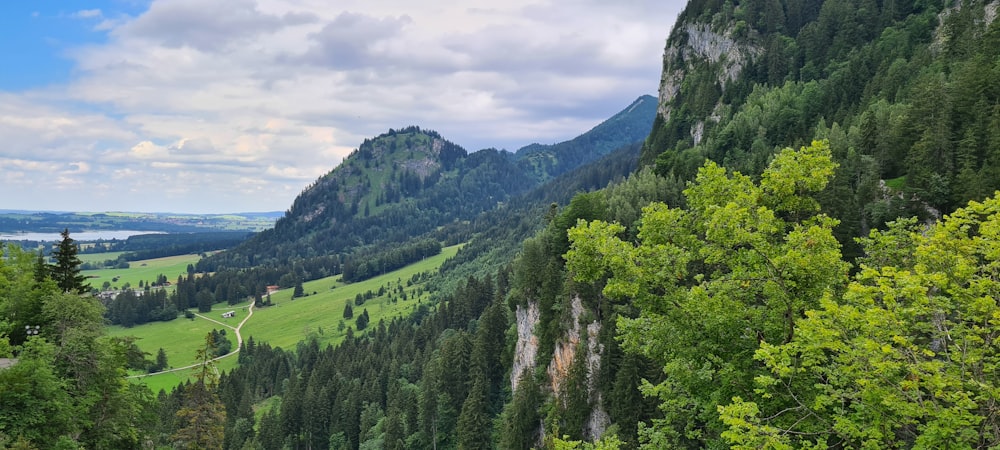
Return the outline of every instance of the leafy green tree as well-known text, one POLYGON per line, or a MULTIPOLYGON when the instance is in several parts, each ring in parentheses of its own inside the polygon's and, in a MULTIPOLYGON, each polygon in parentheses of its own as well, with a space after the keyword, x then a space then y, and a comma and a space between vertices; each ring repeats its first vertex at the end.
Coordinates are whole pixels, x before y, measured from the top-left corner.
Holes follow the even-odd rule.
POLYGON ((645 356, 664 368, 664 382, 643 386, 644 395, 658 397, 663 416, 640 432, 648 448, 720 446, 723 427, 716 410, 720 398, 728 398, 753 390, 753 379, 762 372, 752 358, 760 342, 790 342, 795 336, 794 322, 827 291, 843 285, 848 270, 832 232, 837 221, 819 213, 819 206, 814 196, 825 187, 835 167, 827 143, 816 142, 797 151, 786 149, 774 158, 757 185, 747 176, 731 173, 709 161, 698 173, 697 179, 684 193, 688 209, 671 208, 655 203, 644 209, 635 244, 621 239, 625 227, 600 221, 581 223, 569 231, 571 247, 566 255, 567 265, 578 281, 596 282, 609 275, 602 293, 617 301, 633 301, 640 311, 638 318, 618 318, 618 326, 624 350, 645 356))
POLYGON ((902 445, 915 448, 988 448, 1000 445, 1000 420, 996 413, 1000 352, 997 347, 1000 307, 996 302, 1000 289, 1000 196, 982 202, 972 202, 926 230, 915 231, 911 221, 898 222, 886 232, 873 232, 865 241, 867 253, 895 253, 863 262, 859 274, 843 295, 825 294, 819 307, 798 322, 795 339, 781 344, 763 343, 754 356, 769 369, 756 380, 763 397, 781 399, 786 406, 782 410, 740 396, 719 410, 728 427, 725 437, 736 448, 786 448, 817 447, 837 443, 844 447, 890 448, 902 445))
POLYGON ((59 378, 54 368, 55 358, 55 347, 41 338, 32 338, 24 345, 18 359, 18 363, 8 369, 0 369, 0 430, 9 435, 43 448, 55 448, 57 443, 75 430, 73 415, 73 403, 65 387, 65 382, 59 378))
POLYGON ((81 261, 77 255, 78 248, 74 240, 70 237, 68 229, 64 229, 61 233, 62 238, 53 254, 55 261, 55 265, 49 269, 50 275, 56 282, 59 288, 64 292, 68 292, 80 294, 87 292, 90 288, 86 283, 86 277, 81 274, 81 261))

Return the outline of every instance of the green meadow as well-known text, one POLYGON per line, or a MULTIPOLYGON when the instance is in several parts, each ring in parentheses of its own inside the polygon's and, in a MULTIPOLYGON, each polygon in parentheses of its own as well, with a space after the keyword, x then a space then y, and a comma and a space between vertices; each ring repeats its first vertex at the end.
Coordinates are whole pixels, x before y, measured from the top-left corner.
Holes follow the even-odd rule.
POLYGON ((117 260, 118 257, 125 252, 117 251, 119 252, 86 253, 80 254, 77 255, 81 262, 86 263, 102 263, 108 260, 117 260))
MULTIPOLYGON (((342 342, 348 326, 356 329, 356 319, 366 308, 370 318, 369 330, 377 326, 379 321, 408 316, 423 302, 427 302, 427 294, 422 293, 423 282, 410 282, 415 278, 421 278, 421 273, 431 277, 446 259, 455 256, 461 245, 444 248, 440 254, 389 273, 362 282, 343 284, 338 276, 303 283, 306 296, 292 299, 292 289, 284 289, 271 294, 272 306, 254 309, 253 315, 240 331, 245 340, 251 337, 258 342, 268 342, 271 346, 292 349, 299 342, 307 338, 316 338, 321 346, 342 342), (355 305, 355 298, 370 291, 375 295, 360 306, 355 305), (354 319, 343 319, 343 313, 347 302, 353 306, 354 319), (381 297, 377 294, 381 288, 385 291, 381 297)), ((220 324, 198 317, 192 320, 180 316, 173 321, 149 323, 131 328, 109 327, 109 334, 115 336, 135 336, 140 349, 154 358, 159 348, 164 348, 170 367, 182 367, 195 363, 195 353, 204 343, 205 336, 213 329, 224 329, 220 324)), ((211 312, 202 315, 234 327, 246 317, 249 302, 233 306, 218 303, 211 312), (220 314, 232 310, 236 312, 236 317, 223 319, 220 314)), ((144 383, 156 392, 160 389, 168 390, 193 376, 191 370, 152 375, 134 380, 144 383)), ((220 370, 236 367, 236 356, 219 361, 220 370)), ((227 334, 236 346, 235 331, 226 327, 227 334)))
MULTIPOLYGON (((183 255, 136 261, 131 261, 129 269, 102 269, 81 271, 82 275, 86 276, 90 285, 95 288, 101 289, 105 281, 110 281, 112 288, 121 288, 127 283, 132 287, 137 287, 140 280, 146 282, 155 282, 158 275, 164 274, 171 283, 175 283, 179 275, 187 275, 187 265, 196 263, 201 257, 196 254, 183 255), (117 276, 118 280, 114 281, 117 276)), ((85 255, 88 259, 97 257, 100 261, 117 258, 117 253, 101 253, 97 254, 80 255, 83 261, 85 255), (108 256, 101 255, 114 255, 114 257, 108 256)))

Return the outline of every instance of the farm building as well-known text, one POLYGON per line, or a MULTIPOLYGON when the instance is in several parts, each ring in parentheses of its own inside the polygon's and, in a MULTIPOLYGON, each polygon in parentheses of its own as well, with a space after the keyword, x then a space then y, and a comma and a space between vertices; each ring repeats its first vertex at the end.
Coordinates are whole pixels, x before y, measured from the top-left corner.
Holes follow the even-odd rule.
POLYGON ((228 311, 224 313, 222 313, 222 317, 225 318, 231 318, 235 316, 235 311, 228 311))

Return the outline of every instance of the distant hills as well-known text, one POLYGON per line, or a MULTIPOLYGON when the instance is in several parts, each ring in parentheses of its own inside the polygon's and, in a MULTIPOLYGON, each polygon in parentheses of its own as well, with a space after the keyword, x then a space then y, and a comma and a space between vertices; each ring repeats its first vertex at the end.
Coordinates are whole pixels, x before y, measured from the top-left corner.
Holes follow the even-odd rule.
POLYGON ((282 212, 249 212, 218 214, 153 213, 137 212, 71 212, 12 210, 0 210, 0 233, 57 233, 69 228, 71 232, 85 231, 122 230, 166 232, 239 231, 260 231, 271 227, 278 218, 282 216, 282 212))

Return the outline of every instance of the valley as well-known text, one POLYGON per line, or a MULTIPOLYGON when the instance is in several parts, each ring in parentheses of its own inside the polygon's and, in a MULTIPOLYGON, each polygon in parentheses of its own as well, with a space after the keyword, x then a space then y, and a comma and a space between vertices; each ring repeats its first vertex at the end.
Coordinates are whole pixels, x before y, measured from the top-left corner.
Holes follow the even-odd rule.
MULTIPOLYGON (((491 147, 469 151, 437 131, 411 125, 363 138, 347 156, 303 186, 283 214, 196 215, 5 212, 0 223, 22 223, 40 233, 88 223, 92 229, 148 230, 125 240, 12 242, 0 264, 0 448, 206 448, 230 450, 513 449, 995 448, 1000 445, 1000 276, 1000 1, 970 2, 834 0, 733 2, 690 0, 666 39, 658 97, 644 95, 576 138, 507 151, 491 147)), ((182 153, 187 140, 175 147, 141 146, 139 154, 182 153)))

